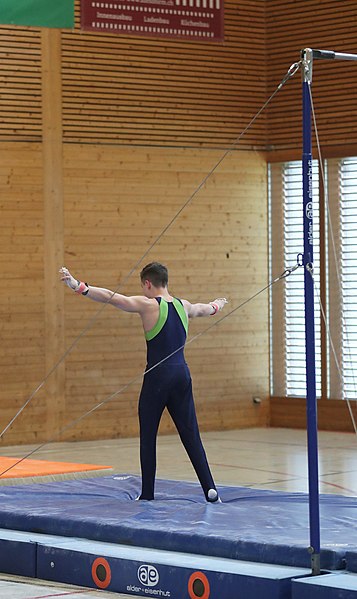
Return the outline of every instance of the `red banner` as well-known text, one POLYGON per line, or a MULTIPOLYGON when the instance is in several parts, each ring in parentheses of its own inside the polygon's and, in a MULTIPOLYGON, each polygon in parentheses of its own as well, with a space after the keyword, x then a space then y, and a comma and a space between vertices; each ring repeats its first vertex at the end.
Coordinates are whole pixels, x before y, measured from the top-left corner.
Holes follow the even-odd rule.
POLYGON ((81 29, 134 36, 177 38, 208 42, 222 42, 224 38, 224 21, 223 0, 113 0, 105 1, 81 0, 81 29))

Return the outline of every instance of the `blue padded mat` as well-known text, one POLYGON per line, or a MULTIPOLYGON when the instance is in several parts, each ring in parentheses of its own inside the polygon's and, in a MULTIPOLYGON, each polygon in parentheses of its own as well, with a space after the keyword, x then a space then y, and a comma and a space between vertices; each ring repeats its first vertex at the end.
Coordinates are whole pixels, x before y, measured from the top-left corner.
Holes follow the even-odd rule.
POLYGON ((356 573, 357 573, 357 547, 355 551, 348 551, 346 555, 346 568, 350 571, 356 573))
MULTIPOLYGON (((157 480, 155 501, 134 501, 140 490, 140 478, 132 475, 115 475, 107 477, 7 487, 0 487, 0 527, 4 528, 88 539, 236 559, 301 567, 310 567, 308 499, 306 494, 281 492, 240 487, 219 487, 222 503, 207 504, 198 483, 157 480)), ((344 568, 346 552, 357 551, 357 498, 323 494, 320 499, 321 523, 321 568, 331 570, 344 568)))

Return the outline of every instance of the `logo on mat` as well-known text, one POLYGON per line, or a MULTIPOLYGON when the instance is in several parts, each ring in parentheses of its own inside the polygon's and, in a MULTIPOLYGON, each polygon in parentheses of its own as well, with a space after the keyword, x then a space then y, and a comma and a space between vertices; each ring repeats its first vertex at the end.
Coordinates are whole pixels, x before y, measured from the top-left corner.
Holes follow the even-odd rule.
POLYGON ((154 566, 150 565, 141 565, 138 570, 137 576, 139 580, 143 585, 152 587, 157 585, 159 582, 159 572, 154 566))

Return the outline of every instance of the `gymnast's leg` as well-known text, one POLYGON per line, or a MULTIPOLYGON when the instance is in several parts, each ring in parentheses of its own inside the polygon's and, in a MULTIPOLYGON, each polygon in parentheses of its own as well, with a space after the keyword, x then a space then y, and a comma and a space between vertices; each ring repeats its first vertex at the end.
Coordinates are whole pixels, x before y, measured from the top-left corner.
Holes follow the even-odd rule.
POLYGON ((192 388, 192 382, 188 368, 180 367, 180 380, 174 385, 172 385, 170 396, 167 406, 169 412, 175 424, 181 439, 197 475, 207 500, 213 502, 219 500, 218 495, 212 475, 209 467, 206 455, 201 439, 198 426, 193 397, 192 388))
POLYGON ((146 500, 153 500, 156 469, 156 442, 158 429, 165 403, 162 391, 159 386, 158 379, 159 378, 150 373, 145 375, 139 401, 140 446, 140 457, 142 480, 142 491, 139 499, 146 500))

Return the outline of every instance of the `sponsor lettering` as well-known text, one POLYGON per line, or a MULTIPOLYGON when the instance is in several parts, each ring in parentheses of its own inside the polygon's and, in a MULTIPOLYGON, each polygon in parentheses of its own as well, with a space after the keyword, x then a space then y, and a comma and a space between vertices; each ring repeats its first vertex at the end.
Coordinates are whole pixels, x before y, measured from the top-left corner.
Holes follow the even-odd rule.
POLYGON ((155 566, 148 564, 142 564, 137 571, 137 575, 139 582, 144 586, 139 586, 135 584, 131 585, 127 585, 126 589, 129 592, 141 593, 143 595, 165 598, 171 598, 171 591, 165 590, 158 588, 153 588, 159 584, 160 578, 159 571, 155 566))
POLYGON ((161 24, 161 25, 165 24, 169 25, 170 23, 171 22, 167 19, 166 19, 159 17, 144 17, 144 22, 147 23, 161 24))
POLYGON ((159 574, 157 569, 153 566, 145 564, 140 566, 138 570, 138 578, 140 582, 144 585, 149 586, 156 586, 159 582, 159 574))
POLYGON ((188 27, 209 28, 210 26, 211 25, 207 22, 199 21, 195 21, 184 19, 181 20, 181 25, 184 26, 188 27))
POLYGON ((169 591, 165 591, 161 589, 155 589, 147 587, 145 588, 139 587, 135 585, 127 585, 126 590, 129 592, 141 593, 147 595, 159 597, 164 597, 170 598, 171 596, 171 592, 169 591))

